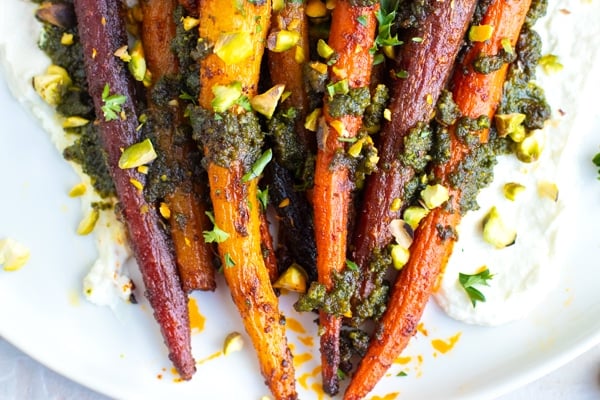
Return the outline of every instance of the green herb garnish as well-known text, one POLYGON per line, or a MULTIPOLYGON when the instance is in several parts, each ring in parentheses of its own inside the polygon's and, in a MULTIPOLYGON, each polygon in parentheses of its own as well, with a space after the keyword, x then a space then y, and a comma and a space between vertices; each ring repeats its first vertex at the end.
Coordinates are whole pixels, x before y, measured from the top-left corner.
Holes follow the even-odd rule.
POLYGON ((592 160, 596 167, 598 167, 598 174, 599 174, 598 178, 600 181, 600 153, 597 153, 592 160))
POLYGON ((127 100, 126 96, 119 94, 114 94, 110 95, 110 88, 108 83, 104 86, 101 98, 104 104, 101 108, 103 112, 105 120, 109 121, 118 119, 118 114, 122 111, 121 107, 127 100))
POLYGON ((215 221, 214 216, 212 212, 206 211, 205 213, 214 225, 213 229, 210 231, 204 231, 203 233, 204 239, 206 243, 221 243, 229 238, 229 234, 218 227, 215 221))
POLYGON ((350 260, 346 260, 345 262, 348 269, 352 271, 357 271, 358 269, 358 265, 354 262, 350 260))
POLYGON ((489 286, 488 280, 492 279, 494 275, 490 274, 488 267, 482 271, 476 274, 471 275, 467 274, 459 273, 459 282, 465 290, 469 297, 472 303, 473 307, 475 307, 477 301, 485 302, 486 300, 485 296, 477 289, 472 286, 477 285, 482 285, 489 286))
POLYGON ((229 253, 225 253, 224 257, 225 265, 226 268, 230 268, 236 265, 232 258, 231 257, 229 253))
POLYGON ((267 164, 271 161, 272 157, 272 149, 267 149, 256 161, 252 166, 248 172, 242 177, 242 182, 247 182, 255 178, 259 177, 262 173, 267 164))

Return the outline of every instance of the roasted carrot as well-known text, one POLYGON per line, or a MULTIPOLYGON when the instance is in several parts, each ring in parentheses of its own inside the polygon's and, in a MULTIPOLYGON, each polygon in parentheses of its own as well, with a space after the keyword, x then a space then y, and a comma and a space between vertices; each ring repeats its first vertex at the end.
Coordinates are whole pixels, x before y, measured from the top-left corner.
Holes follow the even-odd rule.
POLYGON ((145 176, 134 168, 122 169, 118 166, 122 151, 140 140, 137 130, 138 120, 134 104, 134 94, 131 77, 124 63, 113 54, 128 42, 124 24, 120 17, 121 3, 117 0, 76 0, 74 4, 80 38, 84 54, 84 61, 90 95, 92 96, 98 121, 100 141, 106 153, 108 166, 116 188, 124 221, 127 227, 133 251, 140 269, 146 289, 145 294, 154 311, 154 315, 161 328, 172 361, 183 379, 190 379, 195 371, 195 364, 191 351, 190 328, 186 296, 181 287, 173 254, 160 222, 160 218, 154 207, 147 203, 140 189, 145 184, 145 176), (112 96, 118 96, 122 104, 117 107, 108 103, 112 96))
POLYGON ((276 399, 293 399, 297 397, 292 359, 285 334, 285 319, 278 309, 278 301, 272 288, 261 250, 260 223, 260 207, 257 197, 257 180, 253 167, 262 146, 262 135, 255 115, 236 102, 246 96, 251 98, 256 94, 261 61, 271 10, 270 2, 200 0, 199 5, 200 37, 213 46, 213 51, 202 58, 200 65, 201 90, 198 103, 206 117, 199 127, 195 127, 203 143, 207 160, 210 191, 214 212, 215 229, 223 233, 218 245, 225 278, 258 356, 261 371, 270 390, 276 399))
MULTIPOLYGON (((352 183, 348 167, 334 161, 338 151, 345 151, 345 140, 351 140, 356 137, 362 123, 362 110, 352 111, 334 111, 332 105, 335 100, 351 90, 363 90, 368 94, 373 57, 369 50, 374 44, 376 24, 375 14, 379 6, 379 2, 372 2, 366 6, 355 6, 349 1, 341 0, 337 1, 333 13, 329 41, 329 45, 337 58, 330 68, 330 87, 346 86, 347 92, 325 96, 324 115, 325 125, 320 133, 319 144, 315 168, 315 178, 313 196, 314 221, 317 250, 317 262, 318 280, 330 291, 333 287, 333 274, 344 269, 346 258, 346 242, 352 183)), ((341 316, 330 315, 321 310, 320 315, 321 336, 320 334, 323 387, 326 393, 333 395, 339 391, 338 368, 340 360, 339 345, 339 334, 341 326, 341 316)))
MULTIPOLYGON (((157 138, 157 144, 169 171, 180 176, 170 178, 177 183, 172 192, 167 194, 164 199, 163 213, 168 220, 176 256, 176 260, 183 289, 187 292, 194 290, 214 290, 216 286, 212 244, 203 241, 203 230, 210 230, 210 222, 205 213, 207 209, 205 202, 201 200, 205 190, 191 173, 194 169, 192 163, 194 159, 192 137, 176 139, 176 130, 182 119, 182 112, 178 106, 170 105, 164 110, 152 100, 151 88, 147 97, 152 116, 157 116, 154 132, 157 138), (163 123, 165 113, 171 117, 163 123)), ((173 78, 179 71, 177 58, 171 50, 171 42, 177 32, 173 14, 177 4, 175 0, 148 0, 141 3, 144 16, 141 33, 146 62, 154 84, 164 78, 173 78)))
MULTIPOLYGON (((449 207, 438 207, 431 211, 416 230, 410 258, 395 283, 387 309, 371 341, 367 353, 361 362, 345 394, 345 399, 354 400, 363 398, 372 389, 402 350, 416 331, 417 325, 437 279, 452 252, 455 235, 439 232, 454 232, 461 218, 460 207, 461 190, 450 183, 450 174, 458 168, 471 149, 456 136, 456 124, 449 127, 451 154, 449 162, 434 167, 433 172, 438 181, 449 188, 451 198, 449 207)), ((472 118, 483 116, 492 117, 501 96, 508 64, 503 64, 498 70, 485 74, 474 72, 472 64, 476 57, 496 55, 502 47, 501 41, 508 39, 514 47, 531 2, 527 0, 517 2, 497 0, 490 4, 480 24, 494 26, 492 37, 484 42, 474 42, 457 67, 452 78, 453 97, 462 115, 472 118)), ((480 142, 486 142, 488 130, 483 128, 480 132, 480 142)))
MULTIPOLYGON (((453 2, 453 7, 448 7, 445 2, 433 2, 431 12, 418 26, 403 33, 401 37, 405 43, 397 51, 394 69, 395 74, 404 73, 401 77, 394 77, 391 86, 391 99, 388 107, 391 111, 391 120, 384 124, 378 144, 380 158, 377 170, 368 177, 352 242, 353 252, 353 259, 362 270, 362 280, 359 296, 365 299, 373 289, 373 281, 369 266, 373 253, 384 248, 393 239, 388 227, 392 219, 401 218, 403 207, 392 207, 393 202, 405 198, 404 187, 415 175, 415 166, 404 163, 398 155, 406 151, 405 142, 410 130, 419 123, 428 123, 434 114, 434 106, 451 73, 454 61, 463 41, 464 34, 476 4, 476 0, 462 0, 453 2), (418 42, 412 38, 423 39, 418 42)), ((417 159, 426 160, 425 154, 418 154, 417 159)))

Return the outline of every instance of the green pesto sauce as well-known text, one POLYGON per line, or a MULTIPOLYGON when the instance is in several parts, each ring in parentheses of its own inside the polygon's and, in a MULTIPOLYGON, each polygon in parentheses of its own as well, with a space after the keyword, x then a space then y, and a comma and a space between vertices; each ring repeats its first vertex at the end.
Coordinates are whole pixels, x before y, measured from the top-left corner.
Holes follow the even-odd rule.
POLYGON ((349 2, 352 6, 357 7, 369 7, 373 6, 378 3, 378 0, 349 0, 349 2))
POLYGON ((77 129, 79 136, 72 145, 64 149, 63 155, 66 160, 75 162, 81 165, 83 172, 88 175, 94 188, 100 196, 104 198, 116 196, 114 185, 109 173, 107 165, 105 152, 103 151, 99 140, 97 127, 90 123, 83 127, 77 129))
MULTIPOLYGON (((61 101, 57 106, 57 112, 65 117, 76 116, 83 117, 91 121, 95 119, 93 101, 87 92, 87 82, 84 69, 83 52, 77 31, 77 27, 62 28, 43 22, 43 29, 39 43, 40 49, 46 53, 53 63, 66 69, 73 83, 67 92, 62 96, 61 101), (60 41, 64 33, 73 34, 74 43, 68 46, 62 45, 60 41)), ((115 188, 106 163, 106 157, 99 140, 98 129, 92 122, 83 127, 69 129, 68 132, 78 135, 74 143, 63 150, 63 157, 67 160, 80 164, 83 172, 90 176, 92 185, 99 195, 104 198, 116 196, 115 188)), ((68 1, 54 1, 54 3, 71 3, 68 1)))
POLYGON ((533 0, 529 10, 526 17, 525 23, 527 27, 532 27, 538 19, 545 15, 547 11, 548 0, 533 0))
POLYGON ((369 344, 370 336, 364 331, 360 329, 342 329, 340 333, 340 362, 339 367, 345 374, 349 374, 352 369, 352 360, 355 355, 361 358, 365 355, 369 344))
POLYGON ((257 116, 249 112, 236 115, 230 112, 216 114, 201 107, 190 107, 190 119, 193 130, 193 137, 201 148, 206 147, 205 156, 206 161, 228 168, 232 162, 241 161, 245 169, 249 169, 260 155, 264 137, 257 116))
MULTIPOLYGON (((401 1, 387 1, 387 3, 397 3, 397 12, 392 34, 396 34, 394 28, 399 29, 417 28, 431 12, 433 2, 438 0, 419 0, 405 1, 399 0, 401 1)), ((393 10, 393 5, 385 6, 385 10, 393 10)))
POLYGON ((514 52, 508 52, 502 49, 495 55, 478 55, 473 62, 473 69, 477 72, 484 74, 488 74, 497 71, 505 64, 510 63, 514 61, 516 57, 514 52))
POLYGON ((453 100, 451 92, 447 90, 443 90, 441 93, 437 103, 436 104, 435 120, 441 125, 446 127, 454 124, 461 114, 459 108, 453 100))
POLYGON ((312 282, 307 292, 301 296, 294 305, 296 311, 303 312, 307 312, 315 310, 320 310, 333 315, 340 317, 348 313, 351 309, 351 299, 358 287, 359 279, 359 271, 354 271, 347 268, 340 273, 334 273, 333 282, 333 290, 327 292, 325 285, 318 282, 312 282))
POLYGON ((344 94, 337 94, 330 98, 328 104, 329 114, 334 118, 338 118, 346 115, 361 116, 364 114, 365 110, 371 103, 371 97, 369 87, 362 87, 360 88, 350 89, 348 93, 344 94))
POLYGON ((507 73, 507 78, 504 85, 504 94, 497 111, 498 114, 520 113, 527 115, 523 124, 527 130, 543 128, 545 121, 551 116, 551 111, 550 107, 546 101, 544 91, 534 82, 535 76, 535 70, 541 54, 541 41, 538 34, 534 31, 528 28, 524 28, 519 38, 517 45, 518 62, 511 64, 507 73))
POLYGON ((432 132, 428 123, 420 122, 410 129, 404 137, 404 151, 399 155, 399 159, 403 165, 410 167, 417 173, 421 172, 427 165, 430 159, 429 152, 432 145, 432 132))
POLYGON ((205 41, 198 41, 199 33, 197 29, 191 29, 187 32, 183 27, 182 20, 186 15, 183 7, 179 6, 175 10, 173 18, 176 24, 176 34, 171 43, 171 49, 177 57, 179 64, 180 78, 184 87, 184 91, 190 94, 193 98, 197 98, 200 90, 200 85, 199 60, 206 55, 209 50, 205 41))
POLYGON ((377 85, 372 95, 370 104, 366 107, 362 121, 362 126, 370 133, 374 133, 379 131, 383 118, 383 113, 387 105, 389 98, 389 89, 384 85, 377 85))
POLYGON ((295 108, 290 108, 286 109, 279 109, 271 119, 267 122, 268 134, 273 138, 275 155, 278 162, 284 167, 293 173, 297 177, 301 175, 307 155, 307 151, 300 141, 295 131, 296 123, 298 122, 299 114, 295 108))
POLYGON ((390 250, 388 247, 382 250, 376 249, 371 257, 368 269, 373 282, 374 288, 367 298, 359 299, 355 298, 353 302, 352 318, 349 324, 353 326, 359 326, 368 319, 379 320, 383 314, 387 306, 390 287, 389 282, 385 281, 385 276, 392 261, 390 250))

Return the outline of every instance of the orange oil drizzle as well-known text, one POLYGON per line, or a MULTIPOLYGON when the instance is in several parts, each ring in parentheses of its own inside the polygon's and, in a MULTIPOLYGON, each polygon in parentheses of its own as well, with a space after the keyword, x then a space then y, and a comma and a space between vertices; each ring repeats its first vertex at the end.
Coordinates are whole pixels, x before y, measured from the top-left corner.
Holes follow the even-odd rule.
POLYGON ((458 341, 461 335, 461 331, 455 335, 450 337, 448 340, 438 339, 432 339, 431 343, 435 350, 439 351, 440 353, 444 354, 452 350, 458 341))

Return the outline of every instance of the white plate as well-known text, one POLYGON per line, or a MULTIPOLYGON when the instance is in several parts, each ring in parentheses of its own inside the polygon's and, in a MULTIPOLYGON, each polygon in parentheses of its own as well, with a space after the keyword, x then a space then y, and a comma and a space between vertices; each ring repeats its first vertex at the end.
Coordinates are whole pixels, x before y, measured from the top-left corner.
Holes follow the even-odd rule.
MULTIPOLYGON (((243 352, 207 359, 220 350, 226 333, 244 330, 223 281, 216 293, 193 295, 206 321, 203 329, 193 334, 193 353, 198 360, 203 360, 192 382, 178 382, 172 372, 158 329, 147 304, 120 306, 115 312, 89 304, 80 295, 82 278, 95 258, 93 238, 77 236, 74 232, 81 216, 78 202, 68 197, 67 192, 79 180, 54 148, 36 120, 10 96, 4 76, 0 84, 0 172, 0 238, 8 236, 27 244, 32 254, 30 262, 20 271, 11 273, 0 270, 0 335, 47 366, 72 379, 109 396, 132 399, 193 398, 222 398, 257 399, 268 394, 248 339, 243 352)), ((581 89, 567 104, 553 105, 575 116, 571 129, 581 132, 581 140, 569 142, 567 163, 573 169, 576 192, 568 196, 576 228, 569 235, 567 262, 563 265, 559 287, 526 319, 496 328, 475 327, 456 322, 443 315, 432 301, 423 317, 423 327, 403 354, 405 364, 395 364, 374 392, 381 395, 399 392, 402 398, 448 399, 491 398, 536 378, 573 358, 600 341, 600 268, 600 239, 598 235, 600 186, 591 158, 600 150, 600 117, 594 93, 600 86, 598 77, 588 73, 599 59, 597 47, 589 47, 600 16, 598 4, 562 1, 552 5, 550 13, 556 17, 561 9, 571 9, 572 15, 561 14, 545 26, 553 33, 546 44, 548 50, 559 54, 566 69, 583 73, 572 83, 581 89), (432 342, 437 339, 448 340, 459 333, 460 337, 452 349, 444 354, 433 348, 432 342), (407 377, 396 377, 398 371, 406 371, 407 377), (574 35, 575 30, 586 37, 574 35)), ((290 309, 292 296, 283 296, 282 303, 290 322, 289 334, 298 364, 298 387, 301 398, 317 398, 320 376, 313 373, 318 366, 318 345, 306 344, 309 337, 316 338, 316 328, 310 315, 299 315, 290 309), (296 327, 293 321, 300 321, 303 328, 296 327)), ((559 73, 543 83, 556 86, 562 78, 559 73)))

